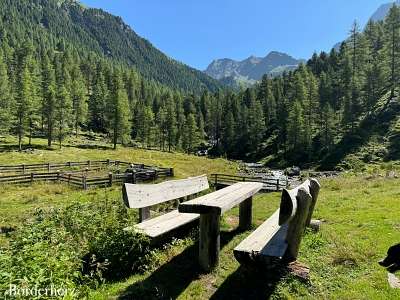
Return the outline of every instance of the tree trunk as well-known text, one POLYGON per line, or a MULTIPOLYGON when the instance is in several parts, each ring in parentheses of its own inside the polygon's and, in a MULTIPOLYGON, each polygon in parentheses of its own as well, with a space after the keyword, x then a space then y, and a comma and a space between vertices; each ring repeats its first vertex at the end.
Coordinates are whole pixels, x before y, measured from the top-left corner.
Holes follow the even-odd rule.
POLYGON ((29 119, 29 146, 32 146, 32 125, 33 127, 32 121, 33 120, 29 119))
POLYGON ((52 134, 53 130, 51 122, 51 120, 48 125, 48 137, 47 135, 48 143, 48 147, 51 147, 52 145, 52 134))
POLYGON ((18 141, 19 151, 22 151, 22 118, 20 115, 19 119, 18 130, 18 141))

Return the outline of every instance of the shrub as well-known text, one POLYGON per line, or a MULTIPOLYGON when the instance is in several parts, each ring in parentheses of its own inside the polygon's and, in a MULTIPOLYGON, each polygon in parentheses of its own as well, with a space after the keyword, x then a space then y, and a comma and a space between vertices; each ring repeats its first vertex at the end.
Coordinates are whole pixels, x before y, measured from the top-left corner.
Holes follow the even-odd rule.
POLYGON ((38 210, 32 219, 27 221, 20 229, 13 234, 9 246, 5 249, 0 249, 0 290, 5 290, 12 284, 23 286, 45 288, 52 285, 76 290, 77 294, 81 296, 87 288, 97 286, 100 282, 120 278, 134 271, 140 271, 150 258, 149 241, 142 235, 133 231, 122 230, 132 222, 119 198, 114 201, 108 201, 85 204, 74 204, 63 209, 38 210))

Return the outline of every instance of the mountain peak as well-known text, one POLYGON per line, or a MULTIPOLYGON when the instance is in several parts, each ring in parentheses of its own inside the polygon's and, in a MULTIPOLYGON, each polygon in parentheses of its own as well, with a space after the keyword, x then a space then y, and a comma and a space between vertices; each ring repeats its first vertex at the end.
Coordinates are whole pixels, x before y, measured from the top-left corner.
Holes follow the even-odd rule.
POLYGON ((285 53, 276 51, 271 51, 264 57, 259 57, 252 55, 242 61, 238 61, 226 58, 222 59, 216 59, 209 65, 205 71, 205 73, 214 78, 219 80, 223 80, 227 78, 232 78, 242 82, 246 81, 254 83, 256 81, 260 80, 264 74, 268 74, 274 76, 281 74, 284 70, 290 70, 296 68, 303 60, 298 60, 285 53))
POLYGON ((400 0, 396 0, 398 1, 394 1, 384 4, 382 4, 375 12, 371 17, 370 19, 375 22, 384 20, 390 9, 393 5, 394 4, 400 6, 400 0))

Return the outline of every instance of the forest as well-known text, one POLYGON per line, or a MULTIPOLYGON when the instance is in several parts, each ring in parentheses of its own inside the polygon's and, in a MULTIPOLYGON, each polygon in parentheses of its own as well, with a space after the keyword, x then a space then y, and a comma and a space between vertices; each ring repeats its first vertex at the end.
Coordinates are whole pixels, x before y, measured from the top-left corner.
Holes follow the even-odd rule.
POLYGON ((193 152, 201 148, 210 148, 210 154, 229 158, 253 160, 272 156, 276 160, 287 162, 314 162, 327 156, 347 137, 355 135, 360 124, 372 115, 381 98, 388 93, 385 102, 386 106, 396 97, 400 78, 400 7, 393 6, 385 21, 375 23, 370 20, 363 31, 355 21, 351 28, 347 40, 341 44, 340 49, 316 54, 296 70, 275 78, 264 76, 261 82, 252 88, 235 91, 220 89, 216 92, 206 89, 199 93, 169 87, 157 81, 143 77, 139 71, 128 64, 114 60, 100 53, 93 52, 60 36, 49 35, 51 40, 26 36, 29 30, 22 25, 11 31, 0 25, 0 127, 2 132, 10 132, 18 137, 20 150, 23 146, 24 137, 28 137, 29 143, 36 136, 47 137, 49 146, 56 141, 60 148, 66 136, 83 132, 90 134, 102 133, 107 135, 115 147, 120 143, 126 145, 138 144, 144 147, 157 147, 163 150, 193 152))

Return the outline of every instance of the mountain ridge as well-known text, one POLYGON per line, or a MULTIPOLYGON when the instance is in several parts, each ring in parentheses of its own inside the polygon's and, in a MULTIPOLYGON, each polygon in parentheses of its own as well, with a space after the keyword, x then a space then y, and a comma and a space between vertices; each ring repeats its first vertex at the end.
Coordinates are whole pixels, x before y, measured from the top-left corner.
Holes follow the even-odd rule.
MULTIPOLYGON (((222 87, 220 83, 202 72, 172 58, 165 54, 146 39, 138 35, 121 17, 113 15, 101 9, 89 7, 76 0, 40 0, 22 1, 0 0, 0 13, 2 29, 10 32, 18 23, 23 30, 20 39, 32 38, 32 32, 36 30, 41 32, 41 39, 47 39, 82 47, 90 51, 103 55, 112 61, 135 68, 145 79, 153 80, 166 86, 176 89, 192 92, 200 92, 204 90, 216 91, 222 87)), ((37 39, 32 39, 36 44, 41 42, 37 39)))
POLYGON ((260 80, 264 74, 275 76, 280 74, 286 70, 294 70, 303 60, 294 58, 288 54, 276 51, 271 51, 264 57, 259 57, 252 55, 247 58, 240 61, 228 58, 217 59, 213 60, 204 72, 208 75, 220 81, 226 81, 227 78, 231 78, 238 82, 242 82, 246 84, 252 84, 260 80))

